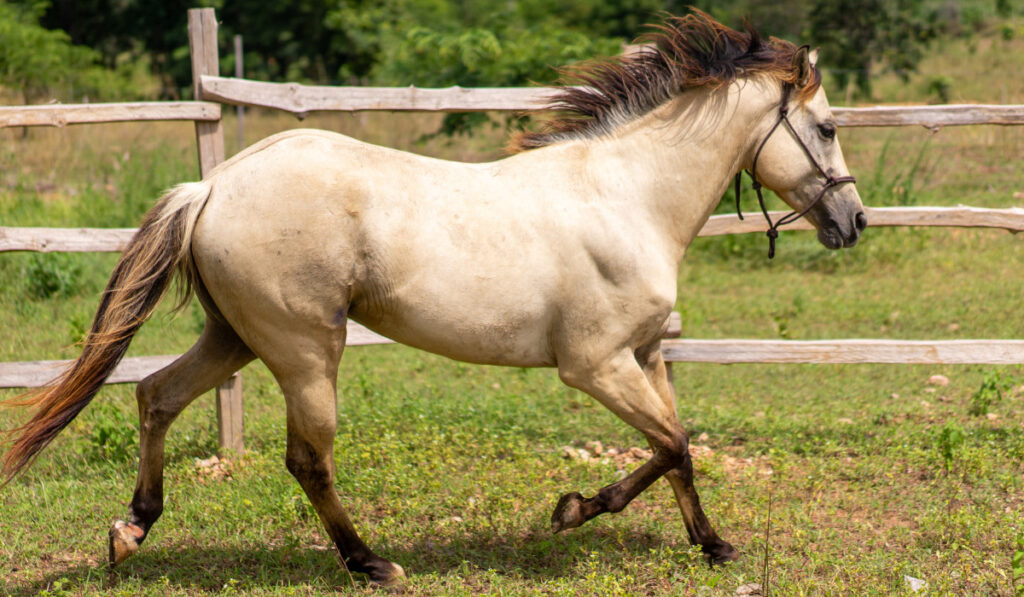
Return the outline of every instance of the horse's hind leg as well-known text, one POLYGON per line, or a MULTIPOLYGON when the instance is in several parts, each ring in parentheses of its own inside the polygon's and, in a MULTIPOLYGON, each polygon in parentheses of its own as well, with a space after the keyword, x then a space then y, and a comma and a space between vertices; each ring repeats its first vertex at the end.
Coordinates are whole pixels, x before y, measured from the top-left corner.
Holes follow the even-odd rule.
POLYGON ((387 586, 398 585, 406 575, 401 567, 377 555, 362 541, 345 511, 334 487, 335 475, 333 445, 337 422, 336 387, 336 373, 344 341, 344 333, 339 341, 310 346, 309 338, 293 338, 294 342, 285 343, 291 348, 284 358, 270 359, 263 357, 274 374, 284 393, 287 409, 287 434, 286 465, 312 503, 348 570, 367 574, 374 583, 387 586))
MULTIPOLYGON (((719 538, 702 509, 698 495, 693 483, 693 462, 688 450, 679 465, 669 471, 665 475, 673 490, 692 544, 701 546, 703 551, 713 564, 734 560, 738 557, 738 552, 727 542, 719 538)), ((638 359, 650 383, 658 393, 666 407, 676 413, 676 403, 674 393, 667 380, 665 364, 660 349, 660 342, 658 348, 637 354, 638 359)))
POLYGON ((168 428, 182 410, 198 396, 223 382, 232 374, 255 357, 228 325, 208 317, 204 330, 194 346, 169 366, 147 377, 139 384, 136 392, 140 416, 140 458, 136 488, 131 503, 127 521, 116 521, 110 531, 109 556, 111 565, 119 564, 136 551, 163 510, 163 474, 164 442, 168 428))

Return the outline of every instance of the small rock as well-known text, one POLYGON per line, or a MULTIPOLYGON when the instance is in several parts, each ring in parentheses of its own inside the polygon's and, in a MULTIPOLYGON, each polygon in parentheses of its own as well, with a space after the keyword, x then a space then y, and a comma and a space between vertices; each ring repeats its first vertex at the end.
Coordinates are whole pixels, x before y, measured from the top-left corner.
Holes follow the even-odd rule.
POLYGON ((702 443, 706 443, 708 442, 710 438, 708 434, 706 432, 702 432, 696 439, 697 442, 702 443))
POLYGON ((762 588, 760 584, 756 583, 751 583, 749 584, 743 585, 737 588, 734 594, 737 596, 746 597, 758 597, 762 595, 762 588))
POLYGON ((927 401, 923 400, 920 403, 922 407, 929 408, 931 405, 932 404, 927 401))
POLYGON ((629 450, 629 455, 639 460, 648 460, 653 457, 653 453, 649 450, 644 449, 637 447, 631 447, 629 450))
POLYGON ((855 422, 851 419, 846 417, 842 417, 837 419, 838 424, 839 423, 846 424, 852 424, 855 422))
POLYGON ((928 387, 924 389, 924 392, 929 393, 934 393, 936 392, 936 388, 932 387, 928 387))
POLYGON ((603 446, 601 442, 596 440, 585 442, 585 447, 589 452, 595 456, 598 456, 602 454, 604 450, 603 446))
POLYGON ((927 384, 934 386, 948 386, 950 382, 949 378, 945 376, 940 374, 929 376, 927 384))
POLYGON ((1019 200, 1024 199, 1024 191, 1018 191, 1013 193, 1013 198, 1019 200))
POLYGON ((958 323, 950 323, 947 327, 948 331, 954 332, 959 331, 960 327, 958 323))
POLYGON ((999 419, 999 415, 995 413, 987 413, 985 417, 989 420, 994 421, 999 419))
POLYGON ((927 584, 924 580, 912 577, 908 575, 904 575, 904 580, 907 585, 912 592, 919 592, 923 590, 927 585, 927 584))
POLYGON ((892 393, 890 396, 890 398, 895 400, 900 398, 900 395, 897 393, 892 393))

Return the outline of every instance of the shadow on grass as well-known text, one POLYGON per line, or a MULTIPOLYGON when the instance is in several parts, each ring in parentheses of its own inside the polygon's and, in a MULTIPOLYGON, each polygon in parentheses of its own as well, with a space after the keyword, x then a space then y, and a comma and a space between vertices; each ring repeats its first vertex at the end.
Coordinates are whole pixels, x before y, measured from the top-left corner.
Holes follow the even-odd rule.
MULTIPOLYGON (((278 587, 311 587, 334 590, 347 587, 365 588, 365 576, 347 574, 333 548, 312 547, 294 542, 279 545, 229 547, 179 543, 171 546, 143 546, 140 552, 113 571, 104 565, 77 564, 47 573, 43 578, 20 586, 10 584, 5 590, 6 594, 19 597, 39 594, 46 590, 56 595, 79 591, 158 590, 160 586, 170 590, 193 592, 245 591, 278 587)), ((415 584, 417 575, 457 576, 486 571, 517 579, 551 579, 578 574, 577 564, 592 552, 597 554, 606 569, 614 569, 628 559, 644 554, 667 542, 661 534, 622 531, 616 528, 594 525, 558 535, 542 532, 519 532, 513 537, 499 536, 491 531, 467 532, 453 538, 426 537, 414 543, 379 552, 404 566, 415 584)))

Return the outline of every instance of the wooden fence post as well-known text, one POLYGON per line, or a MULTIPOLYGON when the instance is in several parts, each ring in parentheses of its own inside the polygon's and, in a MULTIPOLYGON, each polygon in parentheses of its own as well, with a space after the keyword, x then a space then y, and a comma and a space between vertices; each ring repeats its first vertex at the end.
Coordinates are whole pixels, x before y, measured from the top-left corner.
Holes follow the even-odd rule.
POLYGON ((242 376, 237 372, 223 384, 217 388, 217 416, 220 441, 220 449, 223 454, 231 453, 240 454, 244 453, 242 393, 242 376))
MULTIPOLYGON (((188 10, 188 27, 194 94, 196 100, 202 100, 201 76, 206 75, 219 76, 218 28, 214 8, 188 10)), ((240 454, 244 451, 242 383, 240 373, 236 373, 216 390, 216 405, 221 454, 233 453, 240 454)), ((225 151, 222 120, 195 122, 200 174, 204 178, 225 159, 225 151)))
MULTIPOLYGON (((214 8, 188 9, 188 27, 194 94, 196 101, 202 101, 201 77, 204 75, 219 76, 219 63, 217 25, 214 8)), ((222 120, 199 122, 195 123, 201 177, 205 177, 215 166, 224 161, 225 155, 222 120)))

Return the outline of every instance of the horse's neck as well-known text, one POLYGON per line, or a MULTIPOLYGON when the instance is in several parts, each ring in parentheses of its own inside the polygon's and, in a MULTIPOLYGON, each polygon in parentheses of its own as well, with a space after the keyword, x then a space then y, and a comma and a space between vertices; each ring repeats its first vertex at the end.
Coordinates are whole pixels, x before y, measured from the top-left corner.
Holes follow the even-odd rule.
POLYGON ((654 225, 660 229, 674 259, 680 260, 687 247, 713 212, 718 201, 726 191, 735 173, 750 165, 754 146, 761 136, 767 114, 778 100, 772 96, 772 85, 759 80, 740 81, 719 90, 692 90, 653 112, 623 126, 608 138, 592 144, 587 153, 587 168, 594 177, 607 180, 607 188, 621 188, 627 183, 633 195, 630 199, 634 209, 646 208, 654 225))

